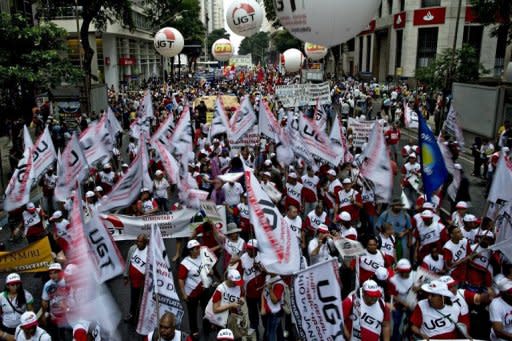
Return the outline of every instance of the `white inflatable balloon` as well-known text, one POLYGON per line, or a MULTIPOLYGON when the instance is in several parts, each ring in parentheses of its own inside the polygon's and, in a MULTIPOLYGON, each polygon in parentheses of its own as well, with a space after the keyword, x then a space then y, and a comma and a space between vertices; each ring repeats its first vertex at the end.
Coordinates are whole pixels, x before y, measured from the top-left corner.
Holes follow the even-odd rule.
POLYGON ((225 39, 217 39, 212 46, 212 50, 211 52, 214 58, 219 61, 223 62, 227 61, 232 57, 234 49, 232 44, 229 40, 225 39))
POLYGON ((263 11, 261 6, 254 0, 233 0, 226 11, 226 21, 229 27, 235 34, 246 37, 252 36, 260 30, 263 20, 263 11))
POLYGON ((172 57, 176 56, 183 50, 184 44, 184 39, 182 35, 179 31, 174 28, 170 27, 165 27, 160 30, 155 34, 154 41, 154 46, 158 53, 166 57, 172 57))
POLYGON ((301 51, 297 49, 292 48, 287 50, 283 53, 283 63, 284 67, 288 73, 291 73, 296 72, 300 70, 303 62, 304 61, 304 57, 301 51))
POLYGON ((380 0, 360 0, 356 1, 350 0, 304 0, 300 1, 294 0, 281 0, 275 2, 275 10, 281 24, 293 35, 297 38, 305 42, 309 42, 329 47, 345 42, 354 37, 364 29, 375 15, 381 2, 380 0))
POLYGON ((325 47, 320 45, 309 43, 305 43, 305 45, 304 50, 307 57, 314 61, 318 61, 326 56, 328 52, 328 48, 325 47))

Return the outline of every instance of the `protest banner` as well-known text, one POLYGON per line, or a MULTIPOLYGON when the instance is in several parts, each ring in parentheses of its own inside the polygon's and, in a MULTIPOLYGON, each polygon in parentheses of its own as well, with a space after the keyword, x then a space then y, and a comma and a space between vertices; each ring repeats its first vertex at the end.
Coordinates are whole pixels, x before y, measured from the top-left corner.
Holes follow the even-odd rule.
POLYGON ((50 245, 47 236, 21 249, 8 252, 0 252, 0 272, 44 272, 48 271, 48 267, 53 261, 50 245))
POLYGON ((340 287, 341 283, 338 273, 338 262, 335 258, 322 263, 311 266, 294 274, 291 295, 291 300, 292 314, 299 336, 300 340, 312 341, 315 340, 344 340, 343 327, 344 322, 343 320, 342 301, 340 287))
POLYGON ((229 144, 232 150, 239 150, 243 147, 248 146, 254 146, 259 144, 260 142, 259 126, 257 125, 253 125, 241 138, 235 141, 230 139, 229 140, 229 144))
POLYGON ((330 87, 328 82, 317 84, 302 84, 282 85, 276 87, 276 95, 285 108, 309 105, 316 105, 318 103, 322 105, 327 104, 331 104, 330 87))
POLYGON ((375 121, 360 121, 349 117, 348 122, 348 130, 352 130, 352 133, 348 135, 352 135, 354 147, 361 147, 367 142, 373 128, 375 121))

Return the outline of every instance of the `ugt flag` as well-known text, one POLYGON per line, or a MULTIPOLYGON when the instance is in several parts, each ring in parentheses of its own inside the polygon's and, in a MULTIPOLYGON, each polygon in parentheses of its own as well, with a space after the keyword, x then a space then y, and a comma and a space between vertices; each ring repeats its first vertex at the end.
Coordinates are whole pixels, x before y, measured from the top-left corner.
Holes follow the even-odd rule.
POLYGON ((418 144, 421 149, 421 167, 424 190, 428 200, 430 201, 434 192, 445 182, 448 176, 448 172, 440 149, 437 143, 437 140, 422 115, 418 115, 419 128, 418 129, 418 137, 419 139, 418 144))

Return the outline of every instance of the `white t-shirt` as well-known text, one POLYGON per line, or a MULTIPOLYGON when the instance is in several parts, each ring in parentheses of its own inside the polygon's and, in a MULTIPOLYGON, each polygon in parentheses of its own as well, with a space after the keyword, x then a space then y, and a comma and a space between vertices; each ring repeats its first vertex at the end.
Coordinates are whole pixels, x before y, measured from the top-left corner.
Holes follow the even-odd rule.
MULTIPOLYGON (((26 305, 18 308, 17 297, 12 300, 10 300, 11 304, 9 304, 7 291, 5 291, 0 294, 0 306, 2 310, 2 321, 3 325, 9 328, 16 328, 20 323, 20 319, 21 315, 19 312, 24 313, 27 309, 26 305), (13 310, 13 305, 16 310, 18 311, 13 310)), ((33 304, 33 296, 25 289, 25 296, 27 304, 33 304)))
POLYGON ((170 186, 169 182, 164 178, 160 179, 162 180, 153 180, 154 194, 154 198, 159 198, 168 199, 168 189, 170 186))
POLYGON ((26 338, 24 333, 20 327, 18 326, 15 331, 15 340, 18 341, 50 341, 52 340, 50 335, 43 329, 39 327, 37 327, 34 335, 30 338, 26 338))
MULTIPOLYGON (((507 303, 500 297, 494 299, 491 303, 489 307, 490 319, 491 322, 498 322, 503 323, 504 331, 508 333, 512 333, 512 306, 507 303)), ((504 339, 497 337, 493 329, 491 329, 490 340, 493 341, 504 341, 504 339)))
POLYGON ((240 196, 243 192, 243 188, 240 183, 236 182, 232 185, 228 183, 227 183, 222 186, 222 188, 225 194, 225 203, 231 206, 235 206, 239 204, 240 202, 240 196))
POLYGON ((329 259, 331 258, 331 256, 329 252, 328 244, 326 243, 322 244, 320 247, 318 254, 315 256, 312 255, 312 252, 318 247, 319 243, 319 239, 318 238, 314 238, 309 242, 308 247, 308 253, 310 257, 310 265, 313 265, 329 259))

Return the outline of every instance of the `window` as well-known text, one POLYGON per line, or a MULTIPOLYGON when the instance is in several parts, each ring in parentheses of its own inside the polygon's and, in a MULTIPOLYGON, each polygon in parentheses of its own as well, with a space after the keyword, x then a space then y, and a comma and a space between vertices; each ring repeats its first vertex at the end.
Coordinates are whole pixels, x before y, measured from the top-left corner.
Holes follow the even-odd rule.
POLYGON ((396 33, 396 51, 395 64, 395 68, 401 67, 402 54, 403 38, 403 30, 397 30, 396 33))
POLYGON ((494 69, 494 74, 496 77, 500 77, 504 70, 505 66, 505 59, 508 33, 507 29, 505 27, 498 29, 497 40, 497 44, 494 69))
POLYGON ((359 66, 359 70, 362 71, 363 57, 363 36, 360 36, 359 39, 359 62, 358 60, 359 66))
POLYGON ((354 38, 347 41, 346 46, 347 44, 347 50, 350 52, 355 50, 355 40, 354 38))
POLYGON ((371 41, 372 35, 368 35, 366 36, 367 42, 367 47, 366 64, 366 71, 369 72, 370 72, 371 54, 371 50, 372 46, 371 41))
POLYGON ((418 31, 418 40, 417 59, 416 68, 426 67, 435 59, 437 51, 438 31, 438 26, 433 28, 420 28, 418 31))
POLYGON ((464 28, 463 39, 463 44, 466 44, 471 46, 475 49, 477 58, 478 58, 478 62, 480 59, 480 55, 482 42, 483 32, 483 26, 465 26, 464 28))
POLYGON ((387 1, 388 7, 388 13, 390 16, 393 12, 393 0, 389 0, 387 1))
POLYGON ((378 17, 381 18, 382 16, 382 12, 383 6, 381 1, 380 4, 378 12, 378 17))
POLYGON ((421 6, 422 8, 429 7, 436 7, 441 6, 441 0, 421 0, 421 6))
POLYGON ((405 0, 400 0, 400 12, 404 11, 405 9, 405 0))

